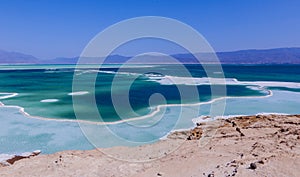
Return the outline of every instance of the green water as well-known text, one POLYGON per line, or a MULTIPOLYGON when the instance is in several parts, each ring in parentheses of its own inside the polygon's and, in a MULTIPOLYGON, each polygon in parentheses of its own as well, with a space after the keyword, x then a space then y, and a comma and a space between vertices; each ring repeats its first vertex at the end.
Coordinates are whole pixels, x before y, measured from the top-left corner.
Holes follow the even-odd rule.
MULTIPOLYGON (((91 82, 95 69, 93 65, 85 65, 75 70, 74 65, 43 65, 41 66, 0 66, 0 92, 19 93, 14 97, 0 100, 2 102, 7 105, 15 105, 23 107, 31 115, 49 118, 70 119, 76 119, 73 106, 81 113, 85 115, 85 120, 110 122, 120 120, 120 113, 124 119, 129 118, 136 117, 148 114, 153 111, 150 106, 165 104, 179 104, 203 102, 212 100, 211 85, 198 85, 180 84, 166 85, 149 78, 149 76, 161 74, 158 78, 166 76, 160 73, 167 73, 168 76, 185 77, 184 73, 180 71, 180 67, 176 65, 154 65, 147 67, 137 65, 129 66, 122 70, 122 73, 116 74, 120 65, 105 65, 98 74, 94 86, 91 82), (113 94, 117 97, 128 97, 132 111, 128 111, 127 107, 122 108, 122 105, 118 107, 118 112, 116 112, 112 98, 112 83, 117 74, 119 79, 114 86, 114 90, 113 94), (80 84, 83 90, 76 90, 88 92, 87 94, 71 96, 74 74, 80 75, 80 84), (96 100, 98 110, 104 120, 96 119, 92 107, 91 98, 96 100), (149 105, 149 100, 154 93, 162 94, 165 100, 158 100, 149 105), (192 93, 182 98, 181 95, 181 90, 192 93), (73 101, 74 97, 78 100, 75 105, 73 101), (198 95, 193 94, 196 88, 198 95), (46 101, 52 100, 53 102, 46 101)), ((230 65, 223 66, 224 74, 227 78, 234 78, 240 81, 277 81, 300 82, 300 78, 299 65, 230 65)), ((225 89, 227 96, 262 96, 267 94, 265 90, 248 88, 247 85, 227 85, 225 89)), ((185 65, 191 76, 198 78, 207 77, 205 70, 199 65, 185 65)), ((213 97, 215 98, 225 96, 221 93, 216 92, 213 97)), ((292 88, 281 88, 277 87, 276 89, 290 89, 292 88)), ((220 91, 224 86, 220 85, 220 91)), ((299 91, 299 89, 292 89, 294 91, 299 91)))
MULTIPOLYGON (((276 113, 299 114, 300 96, 300 65, 223 65, 223 72, 211 70, 210 77, 220 78, 224 73, 227 85, 213 85, 207 84, 207 75, 204 68, 198 65, 184 65, 193 79, 182 70, 182 66, 172 65, 130 65, 120 71, 121 65, 105 65, 101 72, 96 71, 95 65, 85 65, 75 69, 73 65, 58 65, 24 66, 0 66, 0 101, 7 105, 17 105, 25 108, 25 111, 34 116, 39 116, 53 119, 49 120, 41 119, 31 119, 20 113, 18 108, 14 107, 0 106, 0 119, 1 123, 0 134, 0 153, 21 153, 25 151, 33 151, 39 148, 44 153, 52 153, 64 150, 83 150, 98 147, 127 146, 135 146, 154 142, 167 135, 170 131, 194 127, 193 120, 203 115, 210 115, 215 112, 217 116, 244 115, 251 115, 261 113, 276 113), (56 121, 63 119, 73 120, 80 117, 84 120, 112 122, 115 124, 103 124, 99 125, 88 123, 81 123, 70 121, 56 121), (225 102, 206 102, 225 95, 227 97, 224 111, 220 109, 212 110, 213 104, 219 105, 225 102), (142 115, 149 115, 146 119, 136 120, 129 122, 114 122, 124 118, 128 119, 142 115), (156 105, 168 104, 170 105, 151 115, 156 105), (79 87, 72 88, 74 77, 79 81, 79 87), (96 119, 95 112, 102 114, 102 120, 96 119), (91 100, 95 100, 97 105, 95 110, 91 100), (96 82, 92 82, 94 75, 98 74, 96 82), (78 95, 70 95, 70 93, 81 91, 78 95), (121 98, 128 98, 129 105, 121 98), (185 103, 205 103, 191 105, 185 103), (172 104, 182 104, 176 106, 172 104)), ((214 69, 212 64, 205 69, 214 69)))

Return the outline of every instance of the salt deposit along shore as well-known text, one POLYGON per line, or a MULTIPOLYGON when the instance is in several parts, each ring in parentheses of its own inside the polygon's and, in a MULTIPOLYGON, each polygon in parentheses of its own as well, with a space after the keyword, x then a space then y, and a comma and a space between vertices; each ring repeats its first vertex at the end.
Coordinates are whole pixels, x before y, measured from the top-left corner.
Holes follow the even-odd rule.
POLYGON ((191 130, 174 132, 165 139, 153 144, 145 145, 137 147, 117 147, 84 151, 64 151, 48 155, 33 156, 16 161, 11 165, 0 167, 0 176, 173 176, 178 176, 182 177, 189 176, 244 176, 270 176, 295 177, 300 176, 300 115, 257 115, 253 116, 243 116, 199 123, 195 128, 191 130), (162 155, 158 159, 153 152, 160 152, 162 155), (168 151, 172 145, 180 145, 171 151, 168 151), (130 160, 119 160, 125 157, 130 160))

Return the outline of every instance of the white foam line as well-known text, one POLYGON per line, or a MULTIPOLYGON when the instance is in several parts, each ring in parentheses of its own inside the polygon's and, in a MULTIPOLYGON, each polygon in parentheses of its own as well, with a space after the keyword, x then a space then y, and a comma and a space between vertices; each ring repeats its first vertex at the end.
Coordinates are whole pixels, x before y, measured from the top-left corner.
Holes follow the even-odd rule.
POLYGON ((244 115, 236 114, 238 115, 233 115, 221 116, 217 116, 216 119, 227 119, 231 118, 236 117, 248 116, 249 115, 244 115))
MULTIPOLYGON (((135 74, 139 74, 137 73, 124 72, 108 71, 99 70, 95 70, 91 69, 93 70, 87 70, 81 71, 81 73, 76 74, 78 75, 88 73, 98 73, 113 74, 122 74, 126 75, 135 74)), ((77 70, 76 72, 78 72, 77 70)))
MULTIPOLYGON (((271 112, 263 112, 255 114, 255 116, 262 115, 266 115, 264 116, 271 115, 290 115, 286 113, 271 112)), ((225 116, 216 116, 215 119, 226 119, 238 117, 243 117, 248 116, 250 115, 229 115, 225 116)))
POLYGON ((90 92, 86 91, 80 91, 78 92, 73 92, 67 94, 71 96, 76 96, 88 94, 90 92))
POLYGON ((0 95, 1 95, 5 94, 6 96, 4 96, 0 97, 0 99, 5 99, 14 97, 18 95, 18 93, 9 93, 1 92, 0 95), (7 95, 7 94, 8 94, 9 95, 7 95))
POLYGON ((76 72, 76 75, 80 75, 88 73, 103 73, 108 74, 123 75, 139 76, 145 76, 149 78, 151 77, 155 77, 158 76, 163 77, 163 76, 152 74, 139 73, 131 72, 127 72, 115 71, 111 71, 97 70, 91 69, 93 70, 76 70, 77 74, 76 72))
POLYGON ((300 88, 300 83, 294 82, 279 82, 263 81, 259 81, 247 82, 249 81, 245 82, 239 82, 238 80, 238 83, 240 83, 244 85, 258 85, 262 87, 279 87, 296 88, 300 88))
POLYGON ((270 113, 266 112, 261 112, 263 113, 258 113, 255 115, 290 115, 288 114, 284 113, 280 113, 276 112, 278 113, 274 112, 268 112, 270 113))
POLYGON ((40 102, 45 103, 49 103, 58 102, 60 100, 56 99, 43 99, 45 100, 41 100, 40 102))
POLYGON ((296 82, 284 82, 264 81, 238 81, 237 79, 233 78, 216 78, 204 77, 200 78, 188 77, 183 77, 173 76, 165 75, 167 76, 154 77, 150 76, 148 81, 152 81, 160 83, 162 85, 210 85, 214 84, 214 85, 218 84, 223 85, 254 85, 262 87, 279 87, 296 88, 300 88, 300 83, 296 82))

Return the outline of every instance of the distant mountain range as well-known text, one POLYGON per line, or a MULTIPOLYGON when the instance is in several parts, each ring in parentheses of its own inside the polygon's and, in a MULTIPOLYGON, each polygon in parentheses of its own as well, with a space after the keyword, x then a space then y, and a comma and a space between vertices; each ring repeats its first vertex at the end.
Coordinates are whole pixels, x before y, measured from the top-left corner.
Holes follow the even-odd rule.
POLYGON ((0 50, 0 64, 36 64, 40 62, 40 60, 35 57, 31 55, 29 55, 17 52, 10 52, 2 50, 0 50))
MULTIPOLYGON (((244 50, 228 52, 218 52, 216 53, 221 63, 226 64, 300 64, 300 48, 275 48, 277 49, 255 50, 244 50)), ((17 52, 11 52, 0 50, 0 64, 76 64, 79 57, 67 58, 62 57, 48 60, 43 59, 39 59, 33 56, 17 52)), ((102 60, 106 63, 110 63, 115 64, 120 63, 124 63, 132 57, 117 55, 111 55, 106 58, 102 57, 94 58, 90 57, 82 58, 83 64, 91 64, 96 63, 96 61, 102 60)), ((158 63, 156 64, 170 63, 167 56, 146 55, 142 55, 135 58, 134 63, 158 63)), ((170 56, 177 59, 181 63, 197 63, 196 58, 191 54, 176 54, 170 56)), ((204 63, 213 63, 211 59, 212 54, 206 53, 193 54, 200 57, 204 63)))

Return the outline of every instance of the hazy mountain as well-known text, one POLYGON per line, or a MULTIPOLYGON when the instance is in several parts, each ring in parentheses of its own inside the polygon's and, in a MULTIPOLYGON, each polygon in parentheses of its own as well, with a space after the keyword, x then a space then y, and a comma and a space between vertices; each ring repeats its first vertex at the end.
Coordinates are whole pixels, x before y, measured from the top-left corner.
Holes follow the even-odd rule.
MULTIPOLYGON (((216 53, 221 63, 228 64, 300 64, 300 48, 276 48, 278 49, 255 50, 244 50, 229 52, 218 52, 216 53)), ((76 64, 79 57, 67 58, 62 57, 49 60, 44 60, 38 59, 32 56, 16 52, 7 52, 0 49, 0 64, 76 64)), ((123 56, 119 55, 112 55, 106 58, 102 57, 87 58, 89 57, 83 58, 84 64, 92 64, 99 60, 104 61, 105 58, 105 63, 124 63, 132 57, 123 56)), ((156 64, 170 63, 169 57, 165 56, 145 55, 140 56, 133 59, 135 60, 129 60, 133 63, 158 63, 156 64)), ((170 56, 177 59, 181 63, 196 63, 197 61, 195 57, 191 54, 176 54, 170 56)), ((208 53, 198 53, 194 55, 201 57, 202 62, 211 63, 212 54, 208 53)))
MULTIPOLYGON (((123 63, 127 61, 130 57, 123 56, 119 55, 112 55, 105 58, 106 57, 81 57, 81 62, 85 63, 83 64, 88 64, 99 63, 99 61, 105 61, 105 63, 123 63)), ((40 63, 47 64, 76 64, 78 61, 79 57, 65 58, 67 57, 59 57, 61 58, 57 58, 48 60, 41 60, 40 63)))
POLYGON ((278 49, 258 50, 244 50, 232 52, 221 52, 217 53, 217 54, 220 59, 222 63, 247 63, 254 64, 252 63, 259 64, 286 64, 284 63, 293 64, 300 64, 300 48, 276 48, 278 49))
POLYGON ((17 52, 7 52, 9 51, 0 50, 0 64, 35 64, 39 63, 40 60, 35 57, 31 55, 29 55, 17 52))
MULTIPOLYGON (((218 57, 221 63, 226 64, 300 64, 300 48, 275 48, 277 49, 255 50, 256 49, 250 50, 244 50, 228 52, 217 52, 216 54, 218 57)), ((182 62, 187 63, 191 63, 196 61, 195 57, 190 54, 176 54, 178 55, 173 55, 182 62)), ((211 61, 211 57, 212 55, 208 53, 199 53, 197 54, 201 59, 201 60, 205 62, 209 62, 211 61)))
POLYGON ((76 64, 78 59, 78 57, 67 58, 65 57, 59 57, 59 58, 44 60, 40 60, 39 63, 42 64, 76 64))

